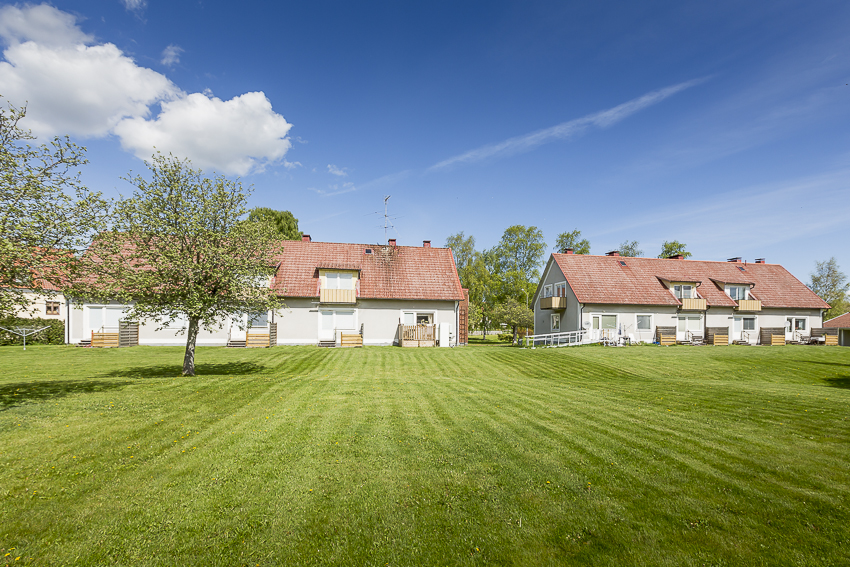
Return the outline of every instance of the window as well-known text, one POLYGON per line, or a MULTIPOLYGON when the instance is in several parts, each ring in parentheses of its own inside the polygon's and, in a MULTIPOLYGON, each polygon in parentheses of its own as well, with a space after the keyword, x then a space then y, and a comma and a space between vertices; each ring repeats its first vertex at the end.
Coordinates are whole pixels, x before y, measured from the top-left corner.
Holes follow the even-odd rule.
POLYGON ((268 327, 268 312, 261 312, 253 315, 249 323, 249 327, 268 327))
POLYGON ((619 262, 621 266, 626 266, 626 262, 621 260, 619 262))
POLYGON ((46 315, 60 315, 60 303, 56 301, 47 301, 45 304, 45 311, 46 315))
POLYGON ((554 295, 558 297, 566 297, 566 282, 562 282, 554 285, 554 295))
POLYGON ((364 252, 365 254, 370 255, 374 252, 373 251, 371 248, 366 248, 364 252))
POLYGON ((747 317, 742 319, 743 325, 743 331, 755 331, 755 318, 751 317, 747 317))
POLYGON ((636 315, 637 323, 637 327, 636 325, 637 330, 651 330, 651 315, 636 315))
POLYGON ((730 298, 736 301, 743 300, 747 299, 747 286, 727 286, 727 292, 730 298))
POLYGON ((354 279, 352 273, 339 272, 339 273, 330 272, 325 275, 326 283, 326 289, 354 290, 354 279))
POLYGON ((555 313, 551 315, 551 329, 553 332, 556 331, 560 331, 560 314, 555 313))
POLYGON ((404 312, 402 320, 404 325, 408 326, 417 325, 430 325, 434 324, 434 312, 404 312))
POLYGON ((801 331, 805 331, 806 329, 806 319, 798 318, 796 319, 795 320, 795 330, 801 331))
POLYGON ((544 298, 552 297, 553 293, 553 288, 552 284, 548 284, 544 286, 543 295, 544 298))
POLYGON ((182 329, 188 327, 188 317, 184 314, 180 314, 167 324, 167 328, 172 329, 182 329))
POLYGON ((680 300, 683 299, 689 299, 693 297, 693 286, 681 284, 681 285, 673 285, 674 293, 675 297, 680 300))

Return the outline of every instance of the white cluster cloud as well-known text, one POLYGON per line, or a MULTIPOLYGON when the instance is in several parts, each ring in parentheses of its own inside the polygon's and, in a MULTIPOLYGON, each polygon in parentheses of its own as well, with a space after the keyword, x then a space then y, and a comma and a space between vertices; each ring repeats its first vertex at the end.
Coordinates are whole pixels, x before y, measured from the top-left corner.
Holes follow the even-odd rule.
POLYGON ((139 12, 145 9, 147 5, 146 0, 121 0, 127 10, 135 12, 139 12))
MULTIPOLYGON (((66 134, 84 137, 118 136, 123 147, 142 158, 150 158, 155 149, 191 159, 195 165, 241 176, 282 159, 292 144, 286 136, 291 126, 282 116, 274 112, 270 102, 262 92, 250 92, 223 102, 209 92, 186 94, 162 74, 138 65, 112 43, 98 44, 78 27, 74 16, 42 3, 37 6, 7 6, 0 8, 0 37, 5 45, 0 66, 0 94, 16 106, 27 105, 27 116, 23 124, 39 137, 66 134), (156 104, 162 107, 155 117, 156 104)), ((179 62, 180 48, 170 44, 163 53, 163 64, 179 62)), ((125 4, 140 7, 143 3, 126 0, 125 4)))

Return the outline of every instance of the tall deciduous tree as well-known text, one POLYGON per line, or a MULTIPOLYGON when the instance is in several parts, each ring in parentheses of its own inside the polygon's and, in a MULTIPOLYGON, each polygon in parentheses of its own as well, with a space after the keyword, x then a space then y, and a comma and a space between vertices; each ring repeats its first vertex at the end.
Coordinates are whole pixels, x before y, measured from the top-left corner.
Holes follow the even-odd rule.
POLYGON ((259 207, 249 210, 248 222, 265 222, 272 225, 280 238, 287 240, 300 240, 303 233, 299 230, 298 221, 291 212, 286 210, 280 211, 265 207, 259 207))
POLYGON ((48 143, 34 146, 29 143, 36 138, 19 124, 26 114, 26 108, 17 108, 10 104, 0 107, 0 316, 28 310, 31 306, 23 288, 61 287, 70 276, 76 256, 90 240, 92 234, 101 229, 107 205, 97 193, 90 192, 80 183, 78 167, 86 163, 85 149, 74 144, 66 137, 56 137, 48 143))
POLYGON ((676 255, 681 255, 685 258, 691 257, 693 255, 686 250, 686 244, 678 242, 677 240, 671 241, 663 241, 661 252, 657 258, 667 258, 676 255))
POLYGON ((459 277, 462 287, 470 289, 473 283, 474 277, 474 264, 476 256, 475 244, 475 240, 473 236, 466 237, 462 231, 448 237, 445 244, 446 247, 452 250, 459 277))
POLYGON ((504 301, 511 297, 526 304, 536 288, 540 275, 540 266, 546 246, 542 232, 535 226, 514 225, 505 230, 499 243, 493 250, 496 260, 496 272, 501 280, 501 287, 500 300, 504 301))
POLYGON ((190 162, 157 153, 149 164, 150 179, 138 176, 127 179, 136 189, 131 197, 116 202, 113 223, 114 233, 101 235, 86 254, 89 277, 81 283, 80 295, 116 299, 133 305, 128 318, 136 320, 153 320, 163 324, 185 317, 188 321, 183 375, 195 375, 195 345, 200 326, 212 331, 226 320, 244 313, 256 314, 283 306, 282 299, 271 290, 269 284, 276 268, 273 259, 278 235, 269 223, 245 222, 247 191, 239 183, 220 176, 208 177, 191 166, 190 162))
POLYGON ((493 316, 496 322, 506 324, 512 328, 512 343, 516 345, 518 328, 523 327, 532 327, 534 323, 534 317, 533 312, 525 303, 517 302, 514 298, 509 298, 504 302, 495 307, 493 316))
POLYGON ((620 256, 631 257, 638 257, 643 255, 643 251, 639 247, 639 241, 629 241, 627 240, 620 244, 618 251, 620 256))
POLYGON ((556 239, 555 248, 559 253, 564 253, 567 249, 571 248, 575 254, 590 254, 590 242, 586 239, 581 239, 581 231, 577 229, 559 234, 556 239))
POLYGON ((824 315, 824 320, 846 313, 850 307, 847 296, 850 285, 847 281, 847 277, 840 269, 834 256, 826 261, 817 262, 814 272, 810 274, 811 280, 809 287, 832 307, 824 315))

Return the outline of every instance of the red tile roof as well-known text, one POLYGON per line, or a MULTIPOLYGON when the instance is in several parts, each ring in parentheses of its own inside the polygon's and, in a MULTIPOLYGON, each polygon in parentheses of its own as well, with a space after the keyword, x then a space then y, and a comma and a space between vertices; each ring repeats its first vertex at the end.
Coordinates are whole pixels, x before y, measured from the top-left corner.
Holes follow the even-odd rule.
POLYGON ((850 328, 850 313, 847 313, 823 322, 823 328, 850 328))
POLYGON ((828 304, 781 266, 777 264, 620 257, 568 254, 552 254, 580 303, 660 305, 676 305, 680 303, 667 288, 662 279, 671 282, 693 282, 698 284, 697 293, 711 306, 735 306, 736 302, 726 295, 722 287, 724 283, 737 284, 753 284, 750 292, 753 298, 761 301, 763 307, 828 308, 828 304))
POLYGON ((283 241, 276 259, 281 261, 271 287, 285 297, 319 297, 318 268, 355 269, 360 271, 358 298, 445 300, 463 300, 463 294, 451 250, 447 248, 416 247, 294 241, 283 241), (365 253, 366 249, 371 249, 371 254, 365 253))

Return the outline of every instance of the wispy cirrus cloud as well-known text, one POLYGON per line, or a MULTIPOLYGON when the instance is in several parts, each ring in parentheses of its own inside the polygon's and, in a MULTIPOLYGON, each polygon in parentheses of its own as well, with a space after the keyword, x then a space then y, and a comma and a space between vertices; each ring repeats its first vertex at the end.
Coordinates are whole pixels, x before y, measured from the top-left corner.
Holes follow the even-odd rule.
POLYGON ((342 184, 336 184, 328 185, 327 189, 319 189, 308 186, 308 190, 313 192, 323 197, 328 197, 352 192, 357 190, 357 187, 351 182, 347 182, 342 184))
POLYGON ((346 168, 340 168, 332 164, 328 164, 327 167, 329 173, 336 176, 343 177, 348 175, 346 168))
POLYGON ((507 156, 528 151, 543 144, 573 137, 583 133, 588 129, 594 127, 603 129, 611 126, 636 113, 680 92, 706 81, 709 78, 699 78, 654 91, 609 109, 594 113, 541 130, 527 134, 510 138, 499 143, 486 145, 444 160, 430 167, 429 170, 438 170, 464 163, 472 163, 491 158, 507 156))

